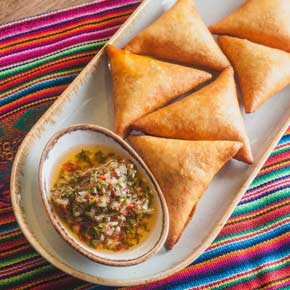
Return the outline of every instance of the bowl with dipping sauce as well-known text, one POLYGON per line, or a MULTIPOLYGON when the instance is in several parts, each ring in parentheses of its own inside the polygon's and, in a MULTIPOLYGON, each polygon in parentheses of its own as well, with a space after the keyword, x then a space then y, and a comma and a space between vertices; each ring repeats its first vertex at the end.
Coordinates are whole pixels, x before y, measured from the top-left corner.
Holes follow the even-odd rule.
POLYGON ((71 126, 56 133, 47 143, 41 157, 39 169, 39 186, 43 202, 49 217, 54 226, 63 239, 78 251, 90 259, 103 264, 118 266, 127 266, 141 263, 158 252, 165 242, 168 232, 169 219, 166 203, 158 184, 147 166, 134 150, 121 138, 109 130, 93 125, 84 124, 71 126))

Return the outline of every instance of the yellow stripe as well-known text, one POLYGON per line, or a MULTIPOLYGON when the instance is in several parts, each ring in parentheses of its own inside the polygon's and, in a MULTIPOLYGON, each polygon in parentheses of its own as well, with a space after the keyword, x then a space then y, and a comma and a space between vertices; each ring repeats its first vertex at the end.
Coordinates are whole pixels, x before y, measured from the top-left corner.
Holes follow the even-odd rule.
POLYGON ((285 282, 290 281, 290 277, 287 277, 283 279, 275 282, 270 282, 272 283, 268 284, 265 286, 261 288, 259 288, 260 290, 269 289, 269 286, 276 286, 285 282))
MULTIPOLYGON (((239 274, 243 274, 238 277, 237 276, 238 274, 234 276, 226 279, 220 283, 209 284, 211 285, 215 286, 214 287, 227 285, 228 284, 235 280, 239 281, 239 279, 242 279, 250 276, 254 274, 260 274, 264 272, 264 270, 270 267, 271 268, 276 267, 280 265, 282 265, 290 261, 290 257, 288 258, 281 260, 283 261, 271 262, 267 263, 262 265, 259 270, 252 269, 246 272, 240 273, 239 274)), ((261 289, 260 287, 259 289, 261 289)))
POLYGON ((42 63, 44 64, 39 65, 33 69, 30 69, 20 73, 21 74, 14 74, 14 75, 9 77, 2 82, 0 82, 0 84, 5 84, 9 82, 32 73, 54 65, 62 63, 65 61, 74 59, 78 59, 82 57, 86 57, 93 56, 95 55, 97 50, 95 51, 96 50, 89 52, 85 52, 68 56, 63 57, 50 62, 42 63))
POLYGON ((17 248, 9 251, 5 250, 5 251, 6 252, 1 254, 0 253, 0 257, 4 255, 5 253, 5 256, 8 254, 14 254, 15 252, 19 252, 21 249, 22 251, 26 249, 30 249, 31 248, 30 244, 25 243, 27 244, 21 246, 17 246, 17 248))
POLYGON ((36 80, 33 80, 25 83, 16 88, 9 91, 9 93, 5 92, 7 93, 0 94, 1 97, 6 97, 15 93, 13 92, 17 92, 16 93, 24 88, 25 90, 33 85, 38 83, 46 79, 49 79, 53 77, 56 77, 69 75, 74 73, 78 73, 82 70, 81 69, 77 69, 69 70, 68 68, 68 71, 56 73, 45 75, 41 77, 36 80))
POLYGON ((266 209, 259 211, 258 211, 253 214, 248 215, 244 216, 229 220, 227 224, 229 224, 239 221, 254 217, 266 212, 267 212, 273 209, 280 207, 282 205, 289 203, 289 201, 285 200, 287 201, 281 201, 283 202, 274 205, 274 206, 266 208, 266 209))
POLYGON ((52 96, 54 97, 50 97, 46 98, 36 101, 30 103, 17 108, 2 115, 1 114, 1 118, 5 118, 5 117, 22 110, 23 109, 27 108, 32 106, 43 102, 48 100, 52 100, 57 98, 57 96, 52 96))
POLYGON ((246 239, 248 237, 254 237, 272 227, 276 227, 278 225, 280 226, 285 224, 289 222, 290 221, 290 217, 288 217, 284 219, 271 224, 266 227, 264 227, 259 230, 255 231, 251 231, 251 232, 246 234, 242 232, 234 237, 230 237, 230 236, 226 239, 220 240, 222 241, 216 242, 214 244, 214 248, 216 248, 220 245, 223 244, 227 244, 230 242, 236 242, 236 240, 239 241, 246 239))
POLYGON ((268 171, 273 169, 278 168, 284 165, 290 164, 290 161, 288 160, 286 160, 286 161, 278 163, 278 164, 268 167, 265 167, 265 168, 261 170, 259 174, 264 173, 262 172, 268 171))

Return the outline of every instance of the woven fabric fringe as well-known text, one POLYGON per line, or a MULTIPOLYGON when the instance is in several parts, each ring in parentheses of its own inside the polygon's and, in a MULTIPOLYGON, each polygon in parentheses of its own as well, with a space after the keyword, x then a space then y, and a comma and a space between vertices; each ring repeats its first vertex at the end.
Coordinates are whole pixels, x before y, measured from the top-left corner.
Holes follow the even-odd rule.
MULTIPOLYGON (((9 182, 12 162, 19 145, 31 127, 91 59, 110 37, 136 8, 140 1, 134 0, 105 0, 38 16, 0 26, 0 258, 0 289, 106 289, 107 287, 92 285, 74 278, 60 271, 40 257, 25 239, 16 223, 10 201, 9 182)), ((222 231, 208 250, 192 265, 180 272, 161 281, 130 289, 188 289, 290 289, 290 127, 254 181, 222 231)))

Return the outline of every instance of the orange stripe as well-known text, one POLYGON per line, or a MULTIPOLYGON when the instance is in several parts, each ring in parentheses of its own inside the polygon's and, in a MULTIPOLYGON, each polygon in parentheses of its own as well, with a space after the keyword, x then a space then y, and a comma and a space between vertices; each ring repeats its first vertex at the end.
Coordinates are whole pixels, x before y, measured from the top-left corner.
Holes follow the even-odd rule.
MULTIPOLYGON (((41 32, 37 33, 37 37, 36 41, 38 41, 38 38, 42 36, 43 35, 48 35, 44 38, 54 38, 52 37, 56 34, 60 34, 63 30, 65 32, 60 35, 62 35, 66 36, 66 35, 70 36, 71 35, 71 31, 66 32, 68 31, 66 30, 77 30, 78 28, 76 23, 72 24, 69 24, 64 27, 61 27, 56 29, 49 33, 40 31, 41 32)), ((116 20, 114 19, 110 19, 113 17, 118 16, 118 12, 113 12, 110 15, 106 15, 102 17, 98 17, 98 22, 104 21, 104 20, 108 19, 106 22, 106 26, 112 22, 116 20)), ((0 47, 0 52, 2 49, 5 53, 6 49, 10 46, 17 47, 23 45, 22 43, 16 43, 15 45, 15 39, 10 39, 12 40, 7 41, 5 45, 6 46, 0 47)), ((31 40, 30 43, 34 43, 34 38, 31 38, 31 34, 26 35, 20 38, 17 40, 22 42, 31 40)), ((89 21, 86 19, 82 19, 84 20, 79 21, 80 25, 83 23, 87 23, 90 24, 94 22, 95 21, 89 21)), ((128 14, 132 11, 134 11, 135 10, 131 8, 131 9, 124 10, 124 14, 128 14)), ((128 18, 128 16, 120 16, 119 18, 124 20, 128 18)), ((104 24, 100 23, 95 26, 97 27, 104 24)))
POLYGON ((53 96, 51 97, 43 98, 43 99, 36 101, 30 103, 19 107, 8 112, 0 116, 1 120, 3 118, 5 118, 10 115, 14 113, 18 112, 22 110, 33 106, 34 105, 46 102, 47 101, 54 100, 58 97, 57 96, 53 96))
POLYGON ((19 74, 14 74, 10 77, 9 78, 5 78, 0 84, 5 84, 14 80, 31 74, 31 73, 39 71, 43 69, 51 66, 56 64, 60 64, 61 63, 69 60, 83 58, 81 57, 94 56, 96 53, 96 51, 91 51, 93 52, 85 52, 68 56, 67 57, 63 57, 60 59, 55 60, 51 62, 46 63, 38 66, 25 72, 23 72, 19 74))
POLYGON ((25 83, 24 85, 17 88, 13 90, 14 89, 8 91, 7 93, 2 95, 0 93, 1 98, 3 98, 16 93, 27 88, 32 86, 35 84, 52 79, 59 77, 67 76, 73 74, 79 73, 82 69, 72 69, 74 70, 70 70, 60 73, 54 73, 48 76, 43 76, 43 78, 38 78, 38 79, 31 82, 25 83))
MULTIPOLYGON (((34 97, 39 97, 39 94, 42 93, 50 94, 55 92, 59 92, 64 90, 67 88, 68 84, 64 84, 66 85, 60 85, 49 88, 43 89, 32 93, 27 95, 28 96, 23 97, 20 99, 14 101, 6 105, 2 108, 2 112, 3 110, 7 111, 6 110, 16 106, 19 104, 21 105, 21 104, 30 99, 34 97)), ((0 109, 0 115, 1 113, 1 107, 0 109)), ((33 101, 32 99, 31 101, 33 101)))

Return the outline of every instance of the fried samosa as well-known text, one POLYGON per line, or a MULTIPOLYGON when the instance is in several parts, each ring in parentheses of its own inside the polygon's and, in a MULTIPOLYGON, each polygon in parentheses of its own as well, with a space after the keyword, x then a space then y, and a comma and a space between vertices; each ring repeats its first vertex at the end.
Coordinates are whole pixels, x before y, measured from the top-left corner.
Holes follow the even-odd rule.
POLYGON ((159 61, 151 58, 132 54, 127 51, 121 50, 108 44, 107 49, 108 56, 110 61, 112 78, 115 116, 115 132, 124 138, 127 135, 128 127, 133 121, 163 106, 170 101, 179 96, 192 89, 212 77, 209 73, 191 68, 182 66, 159 61))
POLYGON ((151 170, 162 190, 166 200, 169 209, 170 223, 169 232, 166 244, 168 249, 172 249, 180 237, 186 226, 190 220, 197 204, 202 195, 208 187, 210 182, 225 163, 235 155, 242 145, 240 142, 224 141, 194 141, 167 139, 148 136, 134 136, 132 135, 128 138, 130 143, 140 155, 151 170))
POLYGON ((244 99, 245 109, 248 113, 256 111, 262 104, 274 94, 290 84, 290 53, 277 49, 271 48, 251 42, 247 40, 226 36, 220 36, 218 41, 225 54, 226 54, 234 67, 239 79, 242 93, 244 99))
POLYGON ((290 0, 248 0, 239 8, 218 22, 209 26, 209 30, 213 33, 220 34, 225 34, 242 38, 245 38, 251 41, 290 52, 290 0))
POLYGON ((242 142, 244 146, 240 150, 235 158, 248 163, 252 163, 253 159, 250 146, 242 116, 240 110, 236 92, 236 88, 232 68, 227 68, 220 74, 216 80, 200 90, 190 95, 179 101, 154 112, 136 121, 132 125, 132 129, 139 130, 155 136, 179 139, 192 140, 223 140, 238 141, 242 142))
POLYGON ((224 55, 213 38, 208 29, 199 15, 196 9, 194 0, 177 0, 176 4, 172 7, 159 18, 136 36, 124 47, 134 53, 154 56, 163 59, 171 60, 183 63, 192 64, 217 70, 221 70, 230 65, 229 62, 224 55))

